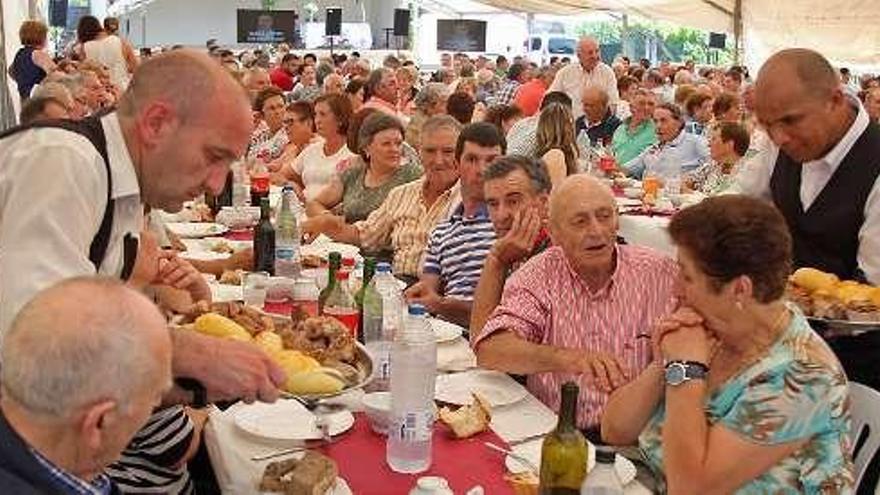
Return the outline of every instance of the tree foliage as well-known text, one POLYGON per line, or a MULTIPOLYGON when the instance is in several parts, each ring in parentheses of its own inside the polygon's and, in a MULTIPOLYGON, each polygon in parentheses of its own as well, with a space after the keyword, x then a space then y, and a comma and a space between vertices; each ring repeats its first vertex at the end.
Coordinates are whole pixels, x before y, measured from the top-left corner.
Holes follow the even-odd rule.
MULTIPOLYGON (((732 63, 734 58, 732 40, 728 40, 728 48, 721 50, 708 48, 709 33, 705 31, 653 21, 635 21, 628 25, 628 37, 634 53, 628 54, 632 57, 641 58, 646 56, 646 46, 654 40, 658 45, 657 55, 659 59, 680 62, 691 59, 698 63, 725 64, 732 63)), ((576 27, 576 34, 593 36, 601 45, 614 45, 621 44, 623 40, 623 23, 619 20, 585 21, 576 27)))

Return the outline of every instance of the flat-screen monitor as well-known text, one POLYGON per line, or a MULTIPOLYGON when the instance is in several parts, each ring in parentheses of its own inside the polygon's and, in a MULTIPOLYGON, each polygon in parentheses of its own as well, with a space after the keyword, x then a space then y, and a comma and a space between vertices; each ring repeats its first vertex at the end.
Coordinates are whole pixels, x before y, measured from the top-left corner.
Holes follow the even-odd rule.
POLYGON ((461 52, 486 52, 486 37, 487 25, 486 21, 473 20, 439 19, 437 22, 437 50, 461 52))
POLYGON ((292 42, 295 28, 296 14, 294 10, 274 10, 270 11, 260 10, 237 9, 237 38, 239 43, 271 43, 292 42))

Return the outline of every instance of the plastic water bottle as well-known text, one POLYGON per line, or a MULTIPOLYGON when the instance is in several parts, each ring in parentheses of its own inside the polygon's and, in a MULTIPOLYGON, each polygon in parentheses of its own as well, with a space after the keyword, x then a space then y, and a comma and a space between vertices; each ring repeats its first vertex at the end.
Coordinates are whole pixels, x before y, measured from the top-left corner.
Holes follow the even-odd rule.
POLYGON ((391 368, 391 423, 388 432, 386 459, 392 471, 403 473, 417 473, 425 471, 430 467, 432 459, 432 439, 434 415, 434 398, 436 367, 436 345, 434 335, 427 321, 425 307, 419 304, 409 305, 409 314, 405 326, 395 337, 392 349, 391 368))
POLYGON ((298 277, 301 269, 300 250, 300 235, 296 217, 291 207, 291 202, 296 200, 292 186, 285 186, 282 191, 282 197, 281 206, 276 217, 275 229, 276 233, 275 250, 275 276, 294 279, 298 277))
POLYGON ((592 159, 591 158, 592 150, 592 146, 591 141, 588 134, 585 130, 581 130, 578 134, 576 139, 576 143, 582 157, 588 160, 592 159))
POLYGON ((374 379, 367 388, 368 391, 388 391, 391 375, 391 349, 395 334, 403 324, 403 300, 402 293, 392 274, 390 265, 384 261, 376 265, 376 272, 371 282, 364 293, 363 320, 363 338, 368 351, 373 358, 374 368, 374 379))
POLYGON ((581 486, 580 495, 624 495, 623 486, 621 481, 617 474, 615 467, 615 452, 609 448, 600 446, 596 448, 596 463, 594 467, 588 474, 581 486))

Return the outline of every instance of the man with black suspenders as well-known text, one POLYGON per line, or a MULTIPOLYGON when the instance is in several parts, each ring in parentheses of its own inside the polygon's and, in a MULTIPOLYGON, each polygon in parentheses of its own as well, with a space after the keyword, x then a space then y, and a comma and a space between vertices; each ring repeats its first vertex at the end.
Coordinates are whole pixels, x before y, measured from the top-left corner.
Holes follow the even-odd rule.
MULTIPOLYGON (((250 137, 252 122, 246 93, 221 67, 205 55, 182 49, 151 59, 139 69, 115 111, 77 123, 65 123, 13 131, 0 139, 0 340, 19 309, 39 291, 66 278, 97 273, 126 279, 137 253, 137 237, 143 226, 143 205, 177 212, 184 202, 211 190, 216 193, 223 187, 230 163, 243 154, 250 137)), ((255 347, 175 330, 172 334, 174 376, 196 379, 205 389, 197 394, 177 387, 166 398, 165 403, 234 399, 275 401, 285 374, 255 347)))

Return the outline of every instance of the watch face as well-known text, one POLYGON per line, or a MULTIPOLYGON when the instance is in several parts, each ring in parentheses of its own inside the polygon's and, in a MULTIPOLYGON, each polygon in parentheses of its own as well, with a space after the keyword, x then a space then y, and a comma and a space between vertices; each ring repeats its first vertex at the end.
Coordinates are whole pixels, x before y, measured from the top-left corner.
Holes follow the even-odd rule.
POLYGON ((665 371, 665 375, 667 383, 671 385, 679 385, 684 381, 685 377, 685 367, 679 364, 674 364, 667 367, 665 371))

